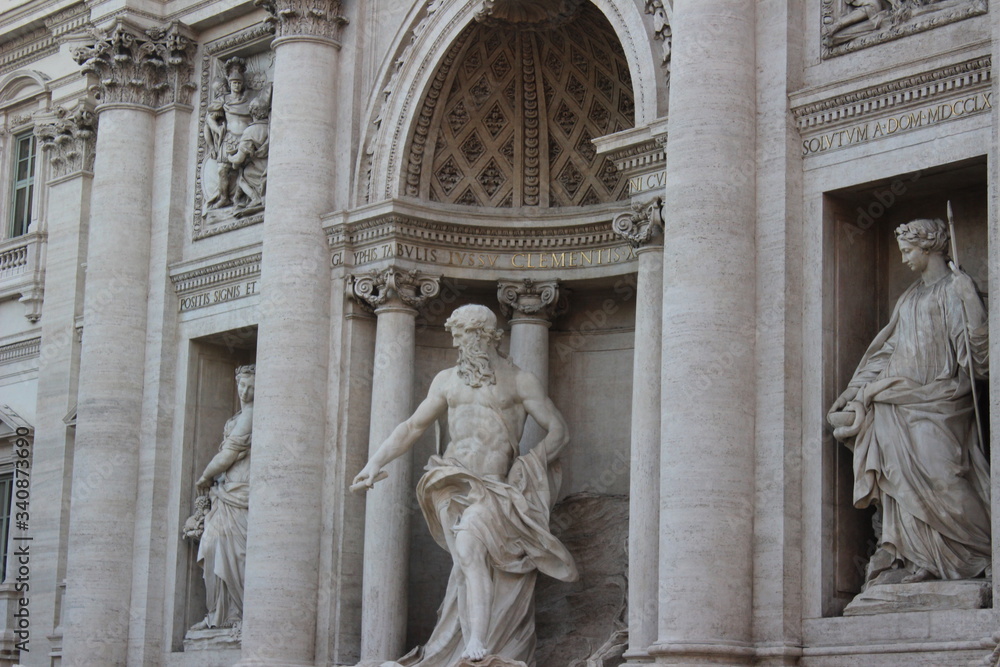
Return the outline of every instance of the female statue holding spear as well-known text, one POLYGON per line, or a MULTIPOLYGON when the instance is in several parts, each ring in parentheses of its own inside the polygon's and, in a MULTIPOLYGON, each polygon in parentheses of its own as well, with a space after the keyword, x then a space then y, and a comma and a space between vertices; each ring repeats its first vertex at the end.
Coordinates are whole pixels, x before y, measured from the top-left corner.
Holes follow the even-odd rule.
MULTIPOLYGON (((991 561, 989 467, 979 442, 973 382, 988 375, 988 340, 986 312, 973 280, 945 256, 950 234, 943 220, 918 219, 897 228, 896 235, 903 262, 921 277, 900 296, 889 322, 870 345, 846 389, 835 402, 828 417, 836 428, 834 435, 852 449, 855 475, 854 504, 861 509, 875 502, 882 511, 882 533, 873 563, 880 560, 885 567, 900 562, 910 573, 903 583, 936 579, 966 579, 988 572, 991 561)), ((869 569, 869 581, 880 572, 869 569)))

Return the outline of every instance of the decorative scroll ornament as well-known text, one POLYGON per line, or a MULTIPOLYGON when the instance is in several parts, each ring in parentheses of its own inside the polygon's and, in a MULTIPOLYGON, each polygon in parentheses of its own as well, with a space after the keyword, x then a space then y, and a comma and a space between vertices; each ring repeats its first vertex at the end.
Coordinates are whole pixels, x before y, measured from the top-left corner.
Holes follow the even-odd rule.
POLYGON ((631 212, 622 213, 615 217, 612 223, 612 227, 615 234, 627 241, 632 247, 636 248, 662 240, 663 221, 662 216, 662 201, 660 197, 656 197, 646 204, 633 203, 631 212))
POLYGON ((196 44, 183 25, 175 21, 166 26, 144 30, 119 17, 107 31, 92 30, 91 35, 95 41, 92 45, 72 48, 73 59, 81 66, 82 74, 96 76, 96 82, 88 88, 102 104, 116 103, 140 105, 155 109, 171 103, 188 104, 192 92, 196 87, 192 80, 193 62, 196 44))
POLYGON ((483 0, 481 8, 474 15, 477 21, 491 27, 499 27, 520 29, 545 30, 556 28, 575 18, 584 0, 483 0))
POLYGON ((276 37, 312 36, 337 41, 339 40, 342 26, 348 23, 347 19, 341 15, 341 2, 337 0, 255 0, 255 5, 263 8, 271 15, 267 20, 274 28, 276 37))
POLYGON ((48 154, 53 170, 52 177, 57 178, 81 171, 92 171, 94 165, 97 124, 97 117, 92 107, 88 104, 81 102, 71 111, 61 107, 35 116, 36 123, 34 132, 38 140, 41 150, 48 154))
POLYGON ((673 13, 672 0, 646 0, 645 7, 645 13, 653 15, 654 25, 654 37, 661 42, 661 64, 666 70, 668 78, 672 51, 672 30, 671 26, 673 13))
POLYGON ((440 289, 440 277, 422 273, 416 270, 404 271, 393 267, 373 271, 353 277, 348 286, 348 295, 363 304, 375 309, 400 303, 415 309, 424 305, 426 301, 437 296, 440 289))
POLYGON ((498 280, 498 291, 497 296, 502 312, 509 318, 513 316, 535 316, 550 320, 568 311, 568 302, 560 292, 558 281, 537 281, 527 278, 522 280, 498 280))

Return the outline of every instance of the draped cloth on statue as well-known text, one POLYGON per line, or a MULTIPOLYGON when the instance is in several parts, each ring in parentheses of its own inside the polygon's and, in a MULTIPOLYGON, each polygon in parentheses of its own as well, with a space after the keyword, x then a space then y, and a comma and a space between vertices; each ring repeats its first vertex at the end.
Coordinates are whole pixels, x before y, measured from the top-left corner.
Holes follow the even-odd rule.
POLYGON ((251 434, 237 438, 230 435, 239 413, 228 421, 224 430, 225 437, 220 449, 233 451, 240 457, 226 472, 218 476, 218 483, 210 489, 211 507, 205 518, 203 535, 200 540, 197 560, 204 569, 208 611, 206 618, 208 627, 230 627, 242 620, 244 577, 246 555, 249 488, 251 434))
MULTIPOLYGON (((971 354, 977 375, 985 375, 988 369, 987 335, 984 325, 966 337, 962 302, 954 285, 955 277, 950 273, 928 286, 919 280, 901 295, 890 321, 870 345, 850 384, 860 389, 853 406, 864 409, 864 418, 853 446, 855 507, 864 508, 875 502, 882 506, 883 520, 882 546, 895 556, 948 580, 975 577, 989 567, 991 555, 989 469, 978 442, 968 367, 971 354)), ((969 305, 968 320, 974 323, 986 322, 982 304, 969 305)))
MULTIPOLYGON (((544 455, 536 449, 515 460, 505 481, 481 477, 455 460, 432 456, 417 488, 417 497, 431 533, 440 546, 449 551, 447 531, 471 531, 485 545, 492 572, 493 595, 490 626, 485 644, 491 654, 513 661, 522 661, 532 667, 535 643, 534 586, 538 571, 563 581, 574 581, 578 575, 573 558, 565 547, 549 530, 549 513, 557 483, 551 480, 544 455)), ((397 662, 385 662, 382 667, 452 667, 460 662, 464 647, 460 618, 467 617, 464 607, 464 582, 457 565, 452 570, 436 626, 427 644, 414 650, 397 662)))

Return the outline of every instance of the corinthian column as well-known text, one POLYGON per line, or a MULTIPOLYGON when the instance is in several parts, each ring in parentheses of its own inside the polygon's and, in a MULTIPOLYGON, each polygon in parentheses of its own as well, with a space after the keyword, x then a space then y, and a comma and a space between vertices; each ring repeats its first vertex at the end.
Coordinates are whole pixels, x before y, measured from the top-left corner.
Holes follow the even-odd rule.
MULTIPOLYGON (((518 366, 535 374, 544 388, 548 389, 549 347, 549 329, 555 316, 565 312, 565 298, 560 299, 559 281, 535 281, 531 279, 498 281, 498 298, 501 309, 511 324, 510 358, 518 366)), ((545 432, 530 416, 525 425, 520 444, 520 454, 526 453, 543 439, 545 432)))
MULTIPOLYGON (((413 497, 411 452, 407 452, 384 468, 389 477, 367 494, 365 529, 363 581, 361 665, 375 664, 400 656, 405 651, 407 599, 407 577, 409 554, 409 520, 413 497)), ((418 307, 439 293, 439 277, 389 268, 353 277, 350 295, 373 309, 377 317, 369 445, 370 456, 398 425, 411 415, 415 356, 415 321, 418 307)))
POLYGON ((652 662, 647 649, 657 639, 660 475, 660 384, 663 252, 662 237, 661 201, 658 196, 650 203, 618 216, 613 221, 614 232, 635 248, 638 256, 631 421, 629 550, 629 647, 625 655, 629 666, 652 662))
POLYGON ((660 588, 658 641, 648 650, 660 665, 742 665, 752 660, 751 631, 754 463, 755 213, 755 3, 742 0, 674 0, 673 51, 664 203, 671 212, 664 225, 671 251, 664 255, 663 327, 661 405, 660 588))
POLYGON ((154 110, 189 94, 194 46, 177 25, 145 31, 119 17, 106 32, 97 33, 93 46, 74 49, 74 56, 85 74, 94 75, 91 91, 97 96, 101 130, 97 138, 92 192, 84 310, 84 335, 79 374, 78 419, 73 467, 71 518, 68 542, 63 665, 124 665, 126 660, 133 553, 141 412, 144 374, 155 118, 154 110))
POLYGON ((275 62, 262 253, 261 280, 264 297, 260 309, 251 483, 242 638, 242 666, 302 667, 315 664, 318 597, 324 448, 327 440, 325 411, 328 375, 330 291, 329 255, 319 216, 334 209, 336 85, 339 58, 340 4, 338 0, 276 0, 257 3, 269 10, 276 37, 273 43, 275 62))

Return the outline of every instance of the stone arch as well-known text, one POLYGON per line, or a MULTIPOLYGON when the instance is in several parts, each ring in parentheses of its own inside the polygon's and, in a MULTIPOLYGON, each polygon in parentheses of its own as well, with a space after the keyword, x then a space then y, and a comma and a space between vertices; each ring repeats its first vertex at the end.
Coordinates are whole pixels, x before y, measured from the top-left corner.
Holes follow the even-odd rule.
POLYGON ((49 92, 48 77, 43 73, 33 70, 18 70, 7 75, 0 82, 0 104, 12 101, 20 97, 28 97, 49 92))
MULTIPOLYGON (((404 193, 405 171, 408 167, 406 151, 420 118, 421 104, 431 87, 439 65, 463 31, 472 21, 482 2, 446 3, 442 0, 432 0, 411 10, 379 77, 379 84, 369 105, 367 117, 371 119, 359 159, 357 199, 359 203, 375 202, 393 198, 404 193)), ((622 47, 635 93, 635 126, 644 126, 664 113, 661 100, 666 99, 659 89, 667 84, 654 54, 649 31, 642 14, 633 0, 587 0, 596 7, 610 24, 622 47)))

